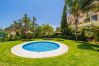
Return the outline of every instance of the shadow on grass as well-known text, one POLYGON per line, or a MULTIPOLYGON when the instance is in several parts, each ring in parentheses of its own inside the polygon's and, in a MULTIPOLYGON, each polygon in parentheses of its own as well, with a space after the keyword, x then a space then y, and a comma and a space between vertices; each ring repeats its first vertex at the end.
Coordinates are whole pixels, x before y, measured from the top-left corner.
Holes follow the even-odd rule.
POLYGON ((64 41, 64 39, 56 38, 58 39, 54 38, 43 38, 43 40, 53 40, 60 41, 64 41))
POLYGON ((43 38, 43 40, 53 40, 53 38, 43 38))
POLYGON ((65 41, 62 39, 57 39, 57 41, 65 41))
POLYGON ((91 50, 99 52, 99 45, 89 43, 85 42, 78 42, 81 44, 77 46, 79 49, 91 50))
POLYGON ((31 39, 23 39, 20 41, 34 41, 31 39))

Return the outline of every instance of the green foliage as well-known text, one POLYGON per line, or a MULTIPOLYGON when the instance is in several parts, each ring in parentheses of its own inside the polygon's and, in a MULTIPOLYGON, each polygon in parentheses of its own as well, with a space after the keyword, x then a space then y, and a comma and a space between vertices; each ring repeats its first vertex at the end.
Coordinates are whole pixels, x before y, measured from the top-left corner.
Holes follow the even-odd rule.
POLYGON ((71 13, 74 17, 75 19, 75 23, 74 21, 75 25, 75 32, 76 36, 75 34, 76 38, 76 42, 78 39, 78 26, 80 13, 84 12, 83 13, 90 11, 91 9, 92 11, 92 3, 95 1, 93 0, 65 0, 65 1, 67 4, 71 13))
POLYGON ((25 14, 20 20, 14 21, 14 23, 12 25, 5 29, 6 32, 8 32, 9 37, 8 35, 8 40, 14 40, 25 39, 29 39, 36 38, 42 36, 49 35, 53 34, 53 27, 49 25, 48 24, 39 26, 36 22, 37 22, 37 20, 34 16, 32 19, 29 18, 27 14, 25 14))
POLYGON ((6 39, 7 34, 3 31, 0 31, 0 41, 4 42, 6 39))
POLYGON ((68 29, 67 16, 67 4, 65 3, 62 16, 61 23, 61 29, 62 35, 68 35, 68 29))
POLYGON ((30 39, 34 37, 35 33, 36 30, 37 32, 36 28, 39 26, 36 24, 36 19, 34 16, 32 20, 29 18, 27 14, 23 14, 25 15, 19 20, 15 21, 14 22, 12 25, 5 29, 5 31, 9 33, 9 40, 13 40, 24 39, 30 39), (13 33, 15 34, 12 34, 13 33))
POLYGON ((96 28, 94 31, 94 37, 97 43, 98 41, 99 43, 99 28, 96 28))
POLYGON ((41 26, 42 30, 42 34, 45 36, 53 34, 54 30, 53 27, 48 24, 45 24, 44 26, 44 24, 41 26))
POLYGON ((36 29, 35 34, 35 38, 37 38, 43 35, 42 32, 42 26, 38 26, 36 29))
POLYGON ((80 37, 80 40, 85 41, 86 41, 85 31, 86 30, 82 29, 80 37))

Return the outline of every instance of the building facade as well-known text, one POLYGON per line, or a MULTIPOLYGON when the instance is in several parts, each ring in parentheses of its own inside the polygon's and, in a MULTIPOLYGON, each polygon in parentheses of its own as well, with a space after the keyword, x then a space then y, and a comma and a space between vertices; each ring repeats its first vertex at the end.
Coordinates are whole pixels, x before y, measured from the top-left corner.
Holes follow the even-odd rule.
MULTIPOLYGON (((85 14, 81 13, 79 19, 79 24, 78 22, 79 26, 89 26, 94 25, 95 26, 99 26, 99 10, 94 11, 91 11, 85 14)), ((70 15, 69 17, 68 15, 68 22, 70 25, 74 25, 75 20, 73 16, 74 15, 70 15)), ((97 0, 92 4, 97 4, 95 5, 99 6, 99 0, 97 0)), ((97 8, 99 9, 99 7, 97 8)))

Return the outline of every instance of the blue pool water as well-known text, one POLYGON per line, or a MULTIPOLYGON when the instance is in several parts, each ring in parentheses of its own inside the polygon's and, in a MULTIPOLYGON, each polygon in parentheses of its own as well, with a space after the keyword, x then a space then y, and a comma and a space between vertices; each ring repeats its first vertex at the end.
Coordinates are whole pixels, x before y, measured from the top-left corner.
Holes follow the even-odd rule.
POLYGON ((42 52, 54 50, 59 48, 60 47, 59 44, 51 42, 33 42, 23 45, 23 47, 22 48, 29 51, 38 52, 42 52))

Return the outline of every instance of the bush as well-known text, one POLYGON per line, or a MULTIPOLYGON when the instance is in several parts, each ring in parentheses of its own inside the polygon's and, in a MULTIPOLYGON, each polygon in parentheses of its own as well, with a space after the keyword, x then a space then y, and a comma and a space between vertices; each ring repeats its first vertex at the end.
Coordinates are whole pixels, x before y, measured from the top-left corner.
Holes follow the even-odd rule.
POLYGON ((86 41, 86 38, 85 33, 83 28, 82 31, 80 35, 79 34, 78 39, 82 41, 86 41))
POLYGON ((4 32, 0 32, 0 41, 4 42, 5 40, 6 42, 6 38, 7 34, 4 32))
POLYGON ((98 43, 99 41, 99 31, 96 31, 94 34, 95 39, 98 43))

